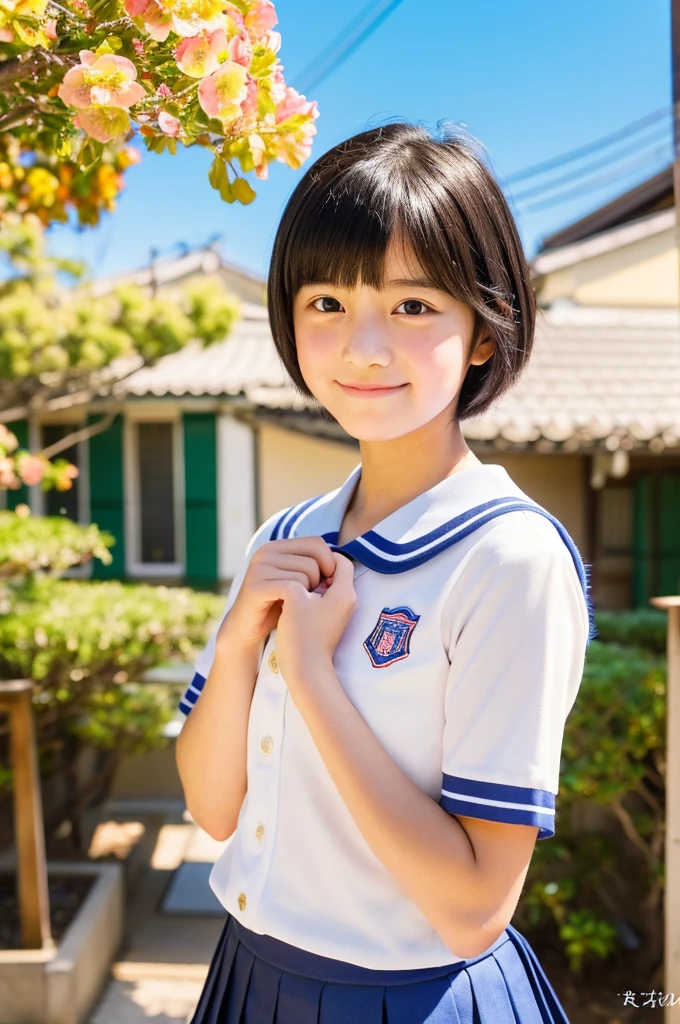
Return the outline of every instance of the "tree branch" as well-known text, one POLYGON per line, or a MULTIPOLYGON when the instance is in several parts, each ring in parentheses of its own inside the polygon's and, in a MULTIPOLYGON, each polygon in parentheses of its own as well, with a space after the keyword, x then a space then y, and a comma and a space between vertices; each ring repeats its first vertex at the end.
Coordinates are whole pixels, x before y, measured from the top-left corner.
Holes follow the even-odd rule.
MULTIPOLYGON (((144 361, 140 356, 140 362, 134 367, 109 382, 106 392, 102 386, 86 388, 79 392, 68 392, 43 401, 39 394, 23 405, 11 407, 0 411, 0 423, 10 423, 14 421, 26 419, 34 412, 46 413, 51 412, 57 412, 87 403, 95 399, 105 399, 110 397, 114 388, 138 371, 151 365, 151 361, 144 361)), ((48 394, 55 389, 45 387, 44 393, 48 394)))
POLYGON ((644 857, 648 865, 653 866, 653 855, 648 845, 637 830, 629 813, 623 805, 621 799, 621 795, 612 800, 611 805, 627 837, 635 847, 644 857))
POLYGON ((81 441, 87 440, 103 432, 109 428, 123 406, 120 402, 96 423, 77 430, 35 454, 49 459, 81 441))

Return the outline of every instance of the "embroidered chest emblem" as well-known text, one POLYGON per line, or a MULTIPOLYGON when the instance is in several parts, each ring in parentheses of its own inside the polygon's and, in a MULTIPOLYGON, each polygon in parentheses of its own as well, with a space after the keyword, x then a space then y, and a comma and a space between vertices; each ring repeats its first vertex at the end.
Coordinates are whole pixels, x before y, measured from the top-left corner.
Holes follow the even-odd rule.
POLYGON ((410 638, 420 617, 414 614, 410 608, 403 606, 395 608, 384 608, 380 614, 377 623, 363 644, 374 667, 383 667, 405 658, 410 654, 410 638))

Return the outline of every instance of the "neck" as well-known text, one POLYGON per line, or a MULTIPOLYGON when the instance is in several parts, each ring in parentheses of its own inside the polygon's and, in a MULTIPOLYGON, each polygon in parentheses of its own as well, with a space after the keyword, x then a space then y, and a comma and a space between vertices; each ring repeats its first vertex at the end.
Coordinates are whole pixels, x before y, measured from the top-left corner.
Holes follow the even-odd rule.
POLYGON ((360 441, 362 470, 359 483, 345 515, 364 532, 393 512, 455 472, 464 470, 471 464, 480 464, 463 439, 458 421, 450 422, 451 413, 449 408, 420 429, 389 441, 380 442, 360 441))

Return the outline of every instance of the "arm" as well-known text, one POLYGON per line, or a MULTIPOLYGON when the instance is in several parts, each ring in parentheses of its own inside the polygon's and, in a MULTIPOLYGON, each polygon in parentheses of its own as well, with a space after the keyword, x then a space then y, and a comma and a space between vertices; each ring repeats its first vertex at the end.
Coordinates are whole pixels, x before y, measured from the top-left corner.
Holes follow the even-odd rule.
POLYGON ((335 566, 328 545, 319 537, 263 541, 270 527, 267 522, 253 538, 246 552, 245 562, 230 591, 226 615, 201 656, 200 677, 205 679, 201 688, 190 686, 180 707, 190 709, 176 744, 176 759, 188 809, 197 823, 215 839, 224 840, 234 832, 247 789, 247 735, 250 710, 258 672, 268 634, 276 628, 282 602, 291 584, 306 589, 318 586, 323 573, 329 574, 335 566))
POLYGON ((424 913, 453 954, 467 958, 479 955, 502 933, 514 913, 531 858, 538 828, 452 816, 418 787, 391 758, 342 689, 329 659, 299 669, 301 675, 294 679, 295 701, 339 792, 370 848, 424 913))
POLYGON ((224 840, 234 832, 247 787, 246 768, 246 744, 249 713, 259 665, 264 647, 264 640, 247 646, 237 636, 225 632, 196 705, 186 720, 176 742, 176 760, 188 810, 197 824, 216 840, 224 840))

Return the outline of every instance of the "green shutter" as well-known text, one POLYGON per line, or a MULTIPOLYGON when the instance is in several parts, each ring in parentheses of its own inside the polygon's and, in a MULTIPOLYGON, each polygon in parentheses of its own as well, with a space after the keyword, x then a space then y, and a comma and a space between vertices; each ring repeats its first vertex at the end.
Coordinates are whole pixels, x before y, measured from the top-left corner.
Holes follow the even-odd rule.
POLYGON ((669 476, 663 475, 659 482, 659 531, 658 536, 660 575, 659 582, 659 595, 680 595, 680 475, 669 476))
POLYGON ((652 478, 648 475, 636 478, 634 486, 633 562, 633 593, 634 607, 639 608, 647 607, 653 589, 652 556, 653 541, 652 532, 652 478))
MULTIPOLYGON (((123 418, 119 415, 108 429, 92 437, 89 441, 89 461, 91 521, 95 523, 102 529, 114 535, 116 542, 111 551, 113 562, 106 566, 98 560, 94 560, 93 573, 94 578, 122 578, 125 574, 123 455, 123 418)), ((88 416, 88 425, 100 420, 101 416, 88 416)))
MULTIPOLYGON (((14 510, 18 504, 28 504, 29 500, 28 487, 23 483, 18 490, 7 490, 7 509, 14 510)), ((7 424, 7 428, 15 435, 19 443, 20 448, 28 449, 28 423, 25 419, 7 424)))
POLYGON ((186 557, 186 580, 193 586, 214 587, 218 579, 217 462, 216 417, 212 413, 184 413, 183 427, 185 482, 186 557))

